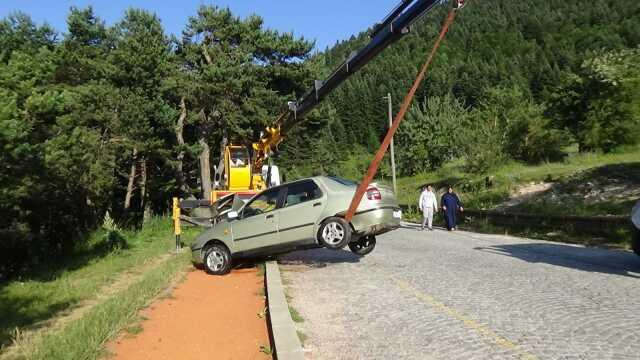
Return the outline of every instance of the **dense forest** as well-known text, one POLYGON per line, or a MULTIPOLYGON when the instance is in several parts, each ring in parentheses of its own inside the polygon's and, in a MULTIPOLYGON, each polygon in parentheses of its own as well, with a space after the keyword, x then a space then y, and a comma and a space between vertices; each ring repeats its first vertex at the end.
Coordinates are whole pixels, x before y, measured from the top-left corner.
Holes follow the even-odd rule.
MULTIPOLYGON (((532 162, 560 159, 567 145, 578 144, 581 151, 612 151, 617 147, 640 141, 640 3, 631 0, 589 2, 574 0, 522 1, 496 0, 492 1, 472 1, 462 10, 438 54, 427 79, 416 95, 414 106, 399 130, 396 147, 398 170, 402 175, 410 175, 435 169, 446 161, 463 158, 469 169, 481 172, 510 159, 532 162)), ((432 45, 447 10, 442 8, 427 16, 412 28, 412 34, 384 52, 333 94, 322 109, 322 124, 313 124, 312 130, 298 139, 284 143, 282 157, 303 175, 317 172, 362 173, 385 131, 387 124, 385 95, 391 92, 396 111, 432 45), (308 146, 314 148, 312 152, 298 151, 308 146)), ((337 65, 353 51, 367 42, 369 33, 364 32, 340 43, 318 55, 327 71, 337 65)))
POLYGON ((46 25, 37 25, 25 14, 14 14, 0 21, 0 161, 0 277, 27 264, 53 258, 81 241, 86 231, 99 225, 107 214, 122 226, 136 227, 152 214, 167 214, 173 196, 199 196, 209 180, 211 167, 219 155, 219 147, 225 142, 245 143, 256 138, 265 125, 269 124, 287 100, 295 98, 314 77, 307 62, 314 44, 304 39, 266 29, 258 15, 240 19, 227 10, 203 5, 189 20, 180 38, 167 36, 158 17, 148 11, 131 9, 114 26, 108 26, 90 9, 70 9, 67 32, 59 34, 46 25))
MULTIPOLYGON (((180 37, 166 34, 158 17, 144 10, 129 9, 117 23, 109 27, 91 8, 69 10, 66 32, 58 33, 46 24, 36 24, 25 14, 17 13, 0 20, 0 278, 32 263, 52 258, 79 243, 87 230, 99 225, 107 213, 124 226, 139 226, 148 216, 166 213, 172 196, 200 196, 210 185, 210 173, 220 158, 221 149, 226 143, 250 144, 288 101, 298 98, 313 82, 327 74, 351 52, 367 42, 367 31, 314 55, 312 41, 267 29, 258 15, 240 19, 226 9, 203 5, 189 20, 180 37)), ((503 161, 541 162, 561 159, 567 145, 578 144, 580 151, 611 151, 640 140, 640 4, 630 0, 588 2, 575 0, 522 2, 499 0, 473 1, 461 12, 397 136, 398 169, 403 176, 429 171, 452 159, 460 159, 473 171, 486 172, 503 161)), ((432 43, 447 10, 443 6, 416 23, 411 34, 387 50, 336 91, 289 134, 275 160, 289 179, 326 172, 354 178, 364 170, 386 129, 386 104, 382 97, 391 92, 396 110, 432 43)))

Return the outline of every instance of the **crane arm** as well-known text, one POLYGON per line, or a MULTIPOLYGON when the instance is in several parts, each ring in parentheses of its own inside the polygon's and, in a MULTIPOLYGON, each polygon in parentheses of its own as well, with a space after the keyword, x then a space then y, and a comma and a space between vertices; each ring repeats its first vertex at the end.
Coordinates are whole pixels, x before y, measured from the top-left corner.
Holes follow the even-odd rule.
MULTIPOLYGON (((254 154, 254 171, 261 171, 262 165, 266 158, 272 154, 283 139, 285 133, 321 102, 329 94, 352 75, 369 62, 385 49, 409 33, 411 25, 443 0, 402 0, 380 23, 375 25, 370 35, 370 42, 360 50, 352 52, 348 58, 341 64, 324 80, 316 80, 313 87, 301 98, 295 102, 289 102, 287 108, 276 120, 272 126, 267 128, 258 142, 253 144, 254 154)), ((465 5, 465 0, 453 0, 453 8, 460 8, 465 5)))

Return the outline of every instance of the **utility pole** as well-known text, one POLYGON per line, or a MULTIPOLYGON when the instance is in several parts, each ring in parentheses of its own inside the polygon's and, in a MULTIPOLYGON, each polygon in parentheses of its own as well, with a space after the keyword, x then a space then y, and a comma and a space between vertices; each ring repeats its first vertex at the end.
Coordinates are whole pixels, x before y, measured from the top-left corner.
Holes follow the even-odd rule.
MULTIPOLYGON (((394 141, 392 137, 390 145, 391 169, 392 171, 392 177, 394 193, 397 195, 396 172, 395 166, 394 145, 394 141)), ((386 97, 388 104, 388 116, 389 128, 391 128, 393 120, 392 107, 392 100, 391 95, 389 92, 386 97)))

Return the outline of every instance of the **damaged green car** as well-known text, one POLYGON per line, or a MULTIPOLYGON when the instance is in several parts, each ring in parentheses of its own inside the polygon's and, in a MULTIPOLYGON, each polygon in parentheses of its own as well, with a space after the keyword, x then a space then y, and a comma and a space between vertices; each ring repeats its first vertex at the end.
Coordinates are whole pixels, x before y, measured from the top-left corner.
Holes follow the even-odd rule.
POLYGON ((366 255, 376 247, 376 236, 399 227, 402 215, 393 191, 387 186, 374 183, 369 186, 351 222, 345 221, 344 216, 357 187, 356 183, 335 177, 320 176, 288 183, 268 189, 256 195, 238 208, 227 211, 225 217, 216 221, 214 225, 197 237, 191 247, 193 264, 201 266, 210 274, 221 275, 227 273, 231 269, 233 260, 239 258, 279 254, 291 251, 323 247, 331 249, 341 249, 348 246, 351 251, 359 255, 366 255))

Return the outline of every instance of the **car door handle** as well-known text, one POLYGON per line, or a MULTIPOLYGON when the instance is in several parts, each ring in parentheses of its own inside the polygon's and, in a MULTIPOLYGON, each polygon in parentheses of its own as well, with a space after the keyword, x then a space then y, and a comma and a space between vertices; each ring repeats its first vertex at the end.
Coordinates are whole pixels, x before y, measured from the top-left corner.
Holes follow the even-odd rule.
POLYGON ((314 203, 313 206, 314 207, 322 205, 322 203, 320 202, 316 202, 318 203, 314 203))
POLYGON ((274 217, 274 215, 272 214, 268 215, 266 215, 266 219, 270 219, 274 217))

